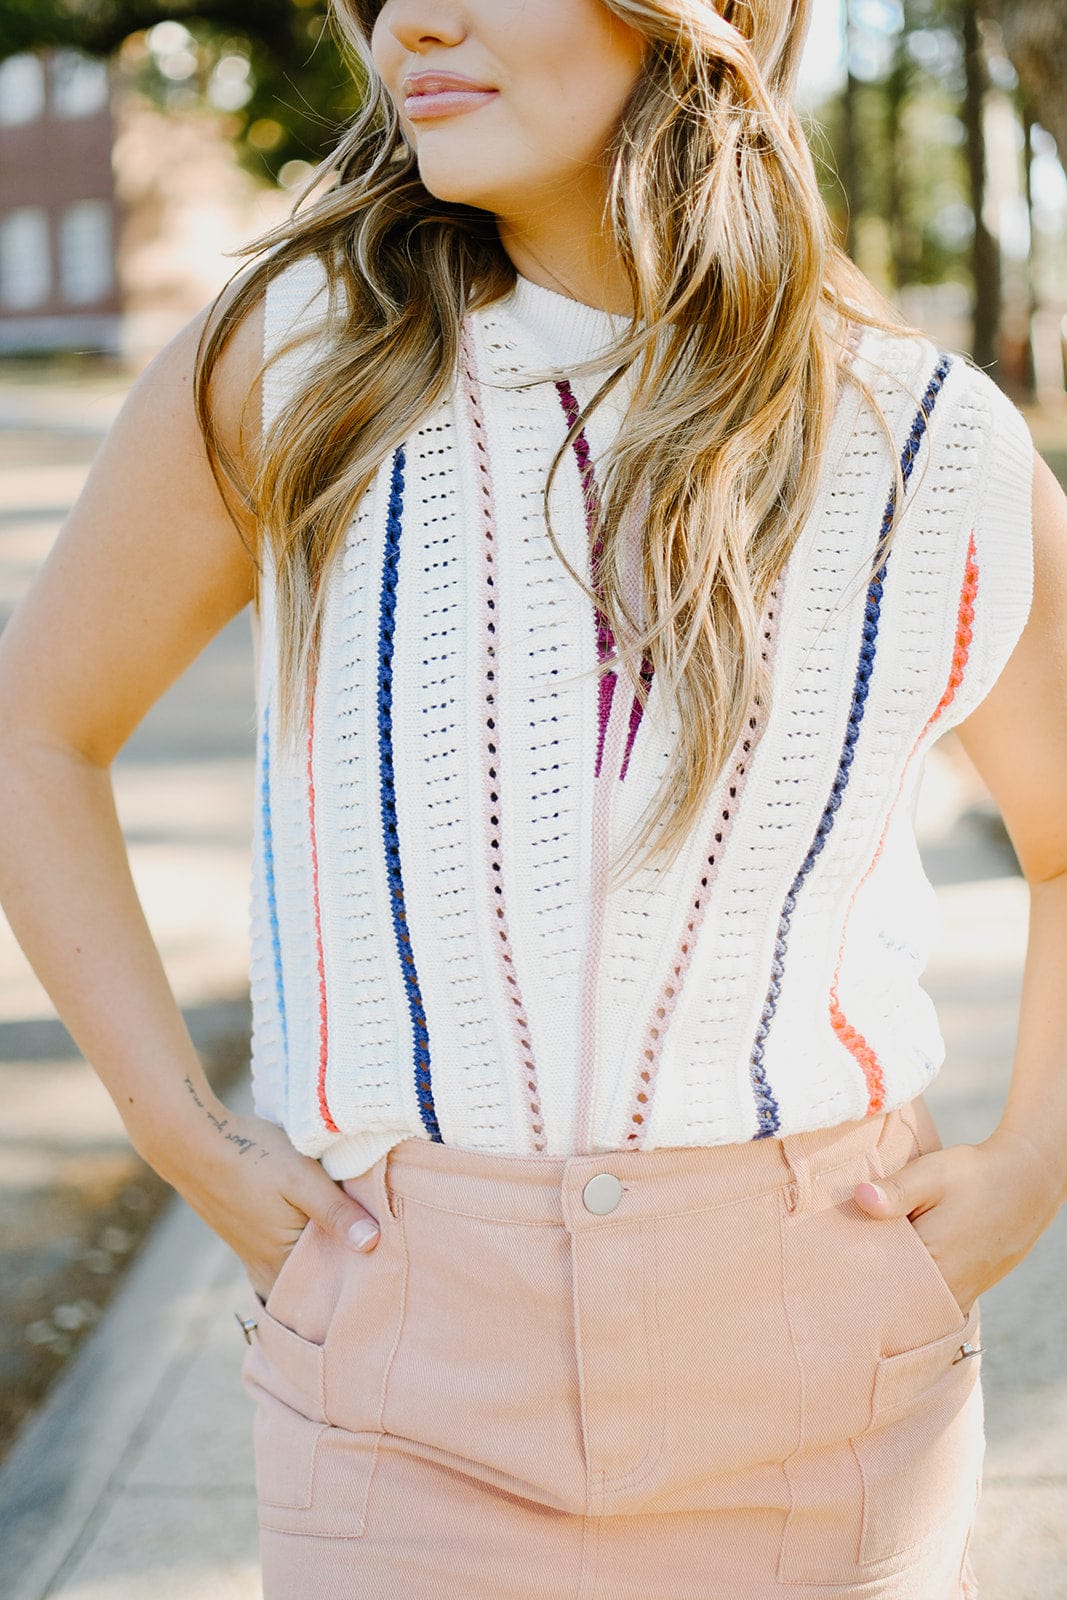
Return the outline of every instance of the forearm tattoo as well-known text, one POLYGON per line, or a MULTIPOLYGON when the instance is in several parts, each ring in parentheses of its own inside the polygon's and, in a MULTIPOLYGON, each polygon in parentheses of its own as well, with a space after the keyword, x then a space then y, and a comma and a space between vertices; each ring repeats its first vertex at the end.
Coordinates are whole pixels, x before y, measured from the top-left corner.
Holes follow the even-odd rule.
POLYGON ((233 1145, 242 1156, 258 1150, 259 1160, 269 1156, 269 1151, 255 1140, 229 1128, 229 1118, 225 1116, 217 1116, 206 1106, 197 1091, 190 1077, 186 1075, 184 1082, 195 1105, 203 1111, 212 1125, 225 1141, 233 1145))

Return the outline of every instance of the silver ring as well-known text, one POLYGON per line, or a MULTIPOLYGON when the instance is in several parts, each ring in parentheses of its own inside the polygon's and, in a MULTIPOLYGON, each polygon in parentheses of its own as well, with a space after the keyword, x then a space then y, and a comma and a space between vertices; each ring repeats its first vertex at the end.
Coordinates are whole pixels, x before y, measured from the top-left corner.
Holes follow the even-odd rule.
POLYGON ((234 1313, 237 1321, 247 1343, 252 1344, 251 1336, 253 1331, 257 1328, 258 1324, 255 1318, 243 1318, 238 1311, 234 1313))
POLYGON ((973 1356, 982 1352, 983 1347, 980 1345, 975 1345, 965 1341, 959 1348, 959 1352, 953 1359, 952 1365, 967 1357, 973 1356))

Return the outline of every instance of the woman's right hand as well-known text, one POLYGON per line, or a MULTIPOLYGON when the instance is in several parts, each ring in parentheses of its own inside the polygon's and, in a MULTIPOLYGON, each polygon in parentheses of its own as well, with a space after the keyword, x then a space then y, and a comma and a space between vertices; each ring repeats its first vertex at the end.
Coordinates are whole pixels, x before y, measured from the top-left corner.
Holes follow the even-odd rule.
POLYGON ((135 1137, 143 1155, 241 1259, 253 1290, 265 1301, 285 1261, 310 1218, 349 1249, 373 1250, 381 1233, 376 1219, 327 1174, 319 1162, 297 1151, 282 1128, 259 1117, 233 1113, 201 1089, 194 1095, 202 1118, 202 1136, 171 1150, 165 1160, 135 1137))

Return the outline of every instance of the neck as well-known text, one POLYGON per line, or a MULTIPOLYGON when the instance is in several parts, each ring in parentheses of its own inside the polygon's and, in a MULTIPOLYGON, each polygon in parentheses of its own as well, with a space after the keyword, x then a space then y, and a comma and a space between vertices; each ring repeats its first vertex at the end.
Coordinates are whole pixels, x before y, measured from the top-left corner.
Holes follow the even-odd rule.
POLYGON ((630 316, 634 308, 629 283, 613 241, 601 226, 583 231, 574 226, 574 219, 566 215, 553 217, 547 207, 534 226, 498 216, 497 228, 504 250, 519 273, 533 282, 595 308, 617 315, 630 316))

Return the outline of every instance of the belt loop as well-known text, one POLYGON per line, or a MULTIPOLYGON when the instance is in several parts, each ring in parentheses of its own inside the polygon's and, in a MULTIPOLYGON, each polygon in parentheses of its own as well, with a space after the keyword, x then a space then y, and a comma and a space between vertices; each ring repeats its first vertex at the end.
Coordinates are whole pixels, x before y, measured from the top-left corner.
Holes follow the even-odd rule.
POLYGON ((882 1123, 877 1140, 871 1151, 871 1156, 877 1178, 890 1175, 922 1153, 922 1146, 914 1109, 910 1102, 894 1108, 882 1114, 882 1123), (911 1148, 894 1153, 900 1141, 900 1132, 903 1128, 911 1148))
POLYGON ((900 1120, 908 1129, 912 1136, 914 1148, 913 1158, 923 1153, 923 1140, 919 1129, 916 1108, 913 1100, 904 1103, 895 1109, 900 1120))
POLYGON ((395 1220, 399 1214, 399 1200, 389 1179, 389 1167, 395 1164, 394 1152, 395 1145, 382 1154, 375 1166, 373 1177, 373 1186, 377 1201, 378 1219, 389 1216, 395 1220))
POLYGON ((784 1135, 779 1141, 783 1157, 792 1174, 792 1182, 786 1197, 787 1207, 790 1212, 804 1214, 811 1206, 811 1178, 810 1159, 805 1150, 805 1135, 801 1133, 784 1135))

